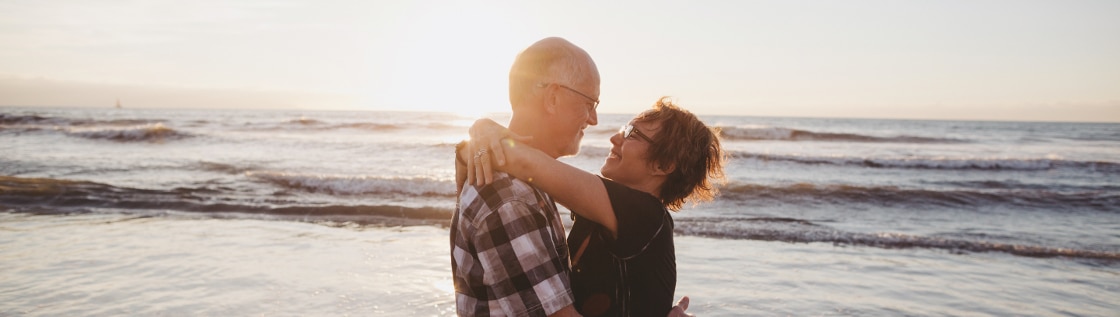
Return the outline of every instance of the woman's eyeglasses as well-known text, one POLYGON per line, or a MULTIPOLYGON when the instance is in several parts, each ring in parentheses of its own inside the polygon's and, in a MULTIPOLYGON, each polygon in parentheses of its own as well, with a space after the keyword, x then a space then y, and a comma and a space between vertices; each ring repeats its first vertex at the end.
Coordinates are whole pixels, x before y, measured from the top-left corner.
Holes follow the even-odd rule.
POLYGON ((653 140, 637 129, 631 124, 628 124, 621 127, 620 132, 624 138, 630 138, 631 135, 635 135, 646 141, 646 142, 653 143, 653 140))

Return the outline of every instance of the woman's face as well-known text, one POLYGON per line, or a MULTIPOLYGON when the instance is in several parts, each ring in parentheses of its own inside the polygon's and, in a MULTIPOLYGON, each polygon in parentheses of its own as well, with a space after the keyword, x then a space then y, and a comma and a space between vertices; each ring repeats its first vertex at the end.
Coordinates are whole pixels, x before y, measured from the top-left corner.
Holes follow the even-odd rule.
POLYGON ((648 181, 655 171, 648 159, 648 152, 652 141, 657 139, 660 122, 636 122, 632 120, 629 125, 634 126, 627 137, 625 133, 626 127, 618 133, 614 134, 611 138, 612 147, 601 169, 602 175, 619 183, 633 187, 648 181))

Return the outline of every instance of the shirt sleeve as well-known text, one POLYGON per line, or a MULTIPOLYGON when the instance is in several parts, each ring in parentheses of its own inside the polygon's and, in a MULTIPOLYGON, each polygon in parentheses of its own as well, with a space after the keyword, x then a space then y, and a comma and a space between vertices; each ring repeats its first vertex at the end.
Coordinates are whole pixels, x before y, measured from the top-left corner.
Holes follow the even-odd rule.
POLYGON ((462 141, 455 146, 455 174, 456 196, 460 195, 465 184, 466 178, 468 173, 467 169, 467 163, 463 157, 459 155, 460 149, 466 146, 468 142, 466 141, 462 141))
POLYGON ((478 250, 479 263, 485 273, 483 279, 485 291, 475 292, 490 296, 489 304, 492 312, 504 312, 509 315, 524 316, 546 316, 572 304, 575 300, 570 288, 566 257, 560 253, 548 220, 541 210, 520 201, 512 201, 501 205, 478 222, 478 230, 473 238, 478 250))
POLYGON ((604 237, 615 256, 623 259, 638 255, 648 247, 660 231, 665 229, 665 219, 667 211, 657 198, 649 194, 626 186, 607 179, 602 179, 617 220, 618 238, 613 240, 608 237, 604 237))

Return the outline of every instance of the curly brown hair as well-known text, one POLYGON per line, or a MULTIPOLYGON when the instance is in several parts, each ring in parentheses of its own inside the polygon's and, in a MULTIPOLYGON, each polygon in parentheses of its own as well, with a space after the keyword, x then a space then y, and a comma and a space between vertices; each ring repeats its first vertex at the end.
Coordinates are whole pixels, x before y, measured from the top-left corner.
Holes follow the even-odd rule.
POLYGON ((709 128, 692 113, 675 105, 669 97, 662 97, 653 105, 652 109, 639 114, 634 120, 638 122, 656 122, 660 124, 655 143, 651 144, 648 156, 650 162, 661 168, 674 168, 660 190, 660 199, 671 211, 679 211, 685 202, 698 203, 712 200, 718 194, 719 190, 716 185, 725 183, 724 166, 727 160, 726 154, 721 147, 718 128, 709 128))

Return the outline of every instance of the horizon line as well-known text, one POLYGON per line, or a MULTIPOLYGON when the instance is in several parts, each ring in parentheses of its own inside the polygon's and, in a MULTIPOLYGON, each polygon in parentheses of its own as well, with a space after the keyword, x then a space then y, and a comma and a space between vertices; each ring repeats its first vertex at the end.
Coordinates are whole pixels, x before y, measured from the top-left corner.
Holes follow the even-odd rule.
MULTIPOLYGON (((456 111, 373 108, 323 108, 319 109, 295 107, 236 107, 232 108, 214 107, 127 107, 80 105, 24 105, 0 104, 0 108, 11 108, 32 109, 36 108, 53 109, 93 109, 116 110, 224 110, 233 111, 310 111, 333 112, 400 112, 423 113, 464 114, 456 111)), ((768 118, 826 119, 867 120, 922 121, 952 121, 975 122, 1007 122, 1030 123, 1060 123, 1083 124, 1120 124, 1120 118, 1113 121, 1052 120, 1028 120, 977 118, 953 118, 893 117, 889 116, 877 117, 849 116, 813 116, 791 115, 705 113, 693 112, 696 116, 705 117, 735 117, 768 118)), ((510 115, 507 110, 497 112, 479 112, 483 116, 510 115)), ((598 115, 635 115, 638 113, 608 112, 599 112, 598 115)))

